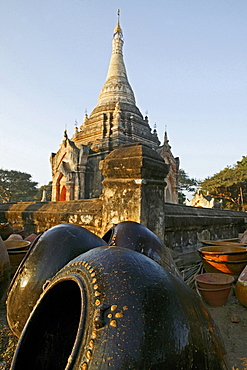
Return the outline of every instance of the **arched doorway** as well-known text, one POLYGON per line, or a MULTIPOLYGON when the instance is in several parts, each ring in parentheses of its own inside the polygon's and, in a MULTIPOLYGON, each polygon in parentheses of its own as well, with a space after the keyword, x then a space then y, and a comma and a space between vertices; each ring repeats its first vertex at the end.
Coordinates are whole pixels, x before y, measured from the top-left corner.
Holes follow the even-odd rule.
POLYGON ((56 201, 65 201, 66 199, 66 179, 62 173, 60 173, 57 179, 56 184, 56 201))
POLYGON ((61 190, 60 197, 60 201, 66 201, 66 187, 67 186, 63 185, 61 190))

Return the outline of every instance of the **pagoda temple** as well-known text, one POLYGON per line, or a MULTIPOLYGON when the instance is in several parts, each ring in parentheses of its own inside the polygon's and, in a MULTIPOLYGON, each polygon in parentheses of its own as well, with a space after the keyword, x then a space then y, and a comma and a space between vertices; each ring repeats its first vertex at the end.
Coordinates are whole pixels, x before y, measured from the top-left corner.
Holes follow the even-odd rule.
POLYGON ((166 179, 167 185, 165 192, 166 202, 178 203, 177 186, 177 177, 179 165, 179 159, 173 157, 167 138, 167 133, 165 133, 163 145, 160 145, 156 129, 152 131, 147 116, 143 117, 136 104, 134 93, 128 80, 127 74, 123 57, 123 33, 120 24, 120 14, 119 10, 117 24, 114 30, 112 42, 112 52, 106 80, 100 92, 97 104, 90 115, 85 114, 83 123, 80 127, 76 127, 73 137, 69 139, 66 130, 64 134, 64 138, 57 153, 52 153, 51 157, 52 175, 52 201, 60 201, 96 198, 102 194, 102 182, 103 178, 98 164, 113 150, 120 146, 137 142, 148 146, 157 151, 170 167, 170 171, 166 179))

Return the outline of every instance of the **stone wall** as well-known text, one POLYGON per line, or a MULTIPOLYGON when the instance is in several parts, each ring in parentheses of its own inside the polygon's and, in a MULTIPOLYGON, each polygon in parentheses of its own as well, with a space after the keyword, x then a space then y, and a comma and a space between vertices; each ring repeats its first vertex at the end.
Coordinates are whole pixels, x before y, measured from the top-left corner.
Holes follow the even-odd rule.
MULTIPOLYGON (((183 255, 183 259, 190 260, 195 260, 197 256, 196 251, 201 246, 200 239, 213 239, 234 238, 247 229, 247 214, 243 212, 200 208, 164 203, 164 216, 160 223, 156 218, 156 225, 152 225, 150 219, 149 224, 149 228, 157 234, 160 234, 162 226, 163 237, 159 235, 164 241, 166 246, 173 250, 175 257, 183 255)), ((103 210, 104 205, 102 199, 94 199, 90 200, 85 200, 65 202, 48 202, 44 203, 38 202, 29 203, 25 202, 13 204, 0 204, 0 222, 10 222, 16 231, 24 228, 28 233, 39 233, 58 224, 65 223, 70 223, 77 224, 86 228, 99 236, 103 236, 108 229, 114 224, 126 220, 130 220, 139 222, 138 217, 134 217, 134 212, 130 218, 127 210, 118 218, 117 212, 111 210, 108 215, 104 215, 103 210), (112 222, 107 218, 111 213, 113 216, 112 222)), ((119 207, 123 212, 125 207, 122 202, 119 207)), ((144 218, 142 224, 144 224, 144 218)))
POLYGON ((13 204, 0 204, 0 222, 10 222, 16 231, 24 228, 28 233, 39 233, 60 223, 71 223, 83 226, 99 236, 103 236, 113 225, 123 221, 134 221, 142 224, 151 230, 172 250, 176 256, 197 256, 197 250, 201 245, 199 239, 213 239, 232 238, 236 237, 247 228, 247 213, 213 209, 198 208, 164 203, 164 191, 165 183, 164 179, 168 171, 168 167, 157 152, 146 146, 138 144, 123 146, 113 151, 101 162, 100 167, 104 177, 103 186, 103 192, 100 198, 83 200, 52 202, 24 202, 13 204))
POLYGON ((220 209, 213 209, 194 207, 165 203, 165 232, 164 239, 166 246, 172 249, 176 255, 187 255, 189 260, 190 253, 193 259, 198 248, 202 246, 200 240, 212 240, 233 238, 237 238, 239 234, 244 232, 247 228, 247 213, 220 209))
POLYGON ((0 222, 10 222, 15 231, 24 228, 28 234, 33 233, 40 233, 56 225, 64 223, 73 223, 85 227, 97 235, 101 235, 102 217, 102 203, 100 199, 93 199, 89 200, 52 202, 24 202, 13 204, 0 204, 0 222))

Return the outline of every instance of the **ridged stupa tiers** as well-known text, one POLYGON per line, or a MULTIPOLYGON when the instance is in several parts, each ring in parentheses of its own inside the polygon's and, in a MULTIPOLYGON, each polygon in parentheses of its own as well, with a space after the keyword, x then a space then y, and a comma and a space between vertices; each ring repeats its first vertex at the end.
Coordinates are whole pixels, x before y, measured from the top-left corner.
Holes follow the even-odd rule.
POLYGON ((118 146, 123 144, 127 144, 135 142, 140 142, 155 148, 159 147, 159 141, 156 132, 151 132, 147 117, 144 120, 140 111, 136 105, 133 91, 128 80, 125 66, 123 58, 123 33, 120 24, 120 13, 118 10, 118 19, 117 24, 114 30, 112 44, 112 51, 106 80, 99 95, 97 104, 90 115, 86 115, 83 123, 73 137, 76 145, 82 144, 87 145, 90 143, 92 150, 96 152, 103 151, 109 151, 118 146))
POLYGON ((106 81, 100 93, 98 100, 98 105, 113 102, 119 102, 133 104, 135 105, 135 99, 133 91, 129 83, 123 58, 123 52, 122 52, 124 40, 123 39, 123 35, 118 16, 118 21, 117 25, 114 30, 113 38, 112 43, 112 53, 106 81))

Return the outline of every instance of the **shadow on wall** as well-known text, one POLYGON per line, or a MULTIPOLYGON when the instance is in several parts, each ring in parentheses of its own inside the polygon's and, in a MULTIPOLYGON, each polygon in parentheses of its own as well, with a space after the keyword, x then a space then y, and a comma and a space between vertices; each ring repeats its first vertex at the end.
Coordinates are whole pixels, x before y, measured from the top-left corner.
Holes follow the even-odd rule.
POLYGON ((5 212, 9 212, 8 211, 11 207, 13 205, 17 203, 1 203, 0 206, 0 223, 8 222, 8 218, 5 212))
MULTIPOLYGON (((4 210, 5 217, 8 222, 12 225, 15 230, 18 230, 23 228, 28 232, 26 233, 31 233, 33 232, 35 228, 34 226, 35 222, 34 220, 35 212, 41 209, 46 203, 42 202, 20 202, 18 203, 12 204, 8 204, 8 206, 4 210)), ((0 206, 0 211, 2 211, 4 207, 0 206)))

